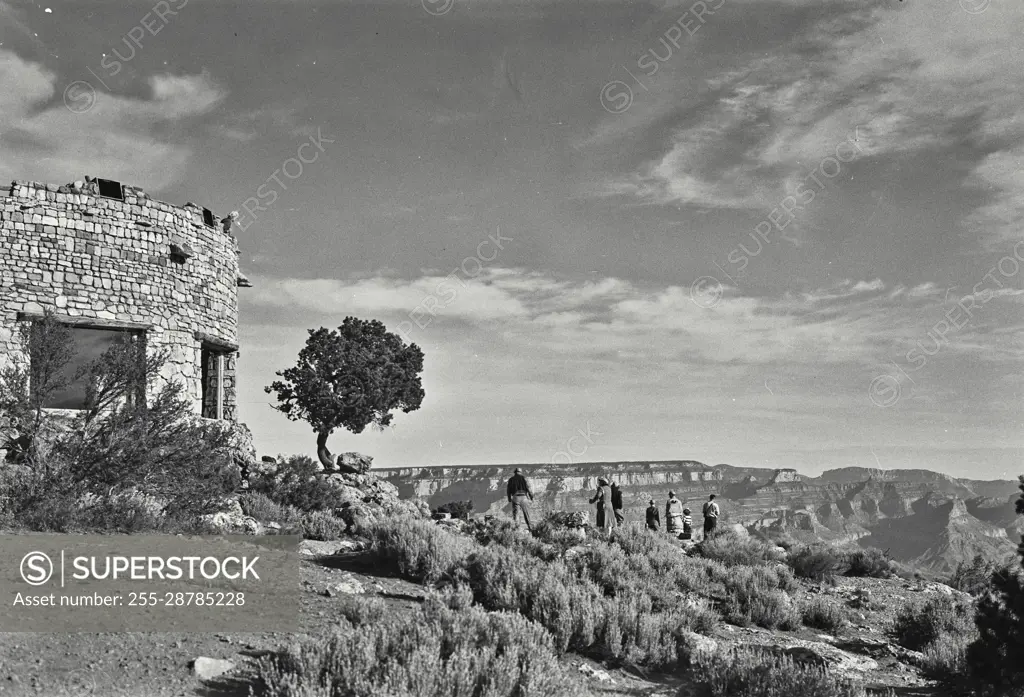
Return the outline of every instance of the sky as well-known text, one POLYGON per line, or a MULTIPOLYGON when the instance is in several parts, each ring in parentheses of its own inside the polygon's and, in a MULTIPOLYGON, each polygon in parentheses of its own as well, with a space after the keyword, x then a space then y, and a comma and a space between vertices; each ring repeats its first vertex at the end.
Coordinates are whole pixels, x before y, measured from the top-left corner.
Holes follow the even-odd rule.
POLYGON ((377 319, 425 351, 424 404, 383 432, 335 433, 330 448, 371 454, 375 466, 403 466, 686 459, 746 466, 793 467, 811 476, 835 467, 924 468, 976 479, 1013 478, 1024 469, 1022 427, 1024 147, 1024 3, 1001 0, 759 0, 542 2, 517 0, 384 0, 369 2, 167 0, 163 2, 0 2, 0 178, 66 183, 90 174, 140 186, 156 199, 240 213, 236 233, 252 288, 240 289, 240 410, 261 454, 314 452, 314 432, 274 411, 263 387, 293 363, 311 328, 337 327, 347 315, 377 319))

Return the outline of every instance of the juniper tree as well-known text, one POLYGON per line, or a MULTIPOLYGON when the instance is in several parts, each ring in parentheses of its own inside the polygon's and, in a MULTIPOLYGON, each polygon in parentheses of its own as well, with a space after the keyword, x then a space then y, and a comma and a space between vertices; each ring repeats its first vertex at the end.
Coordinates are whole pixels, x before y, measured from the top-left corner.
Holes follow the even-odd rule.
POLYGON ((409 413, 419 408, 425 395, 420 377, 423 367, 423 353, 416 344, 405 344, 400 337, 387 331, 383 323, 376 320, 363 320, 350 316, 335 330, 320 329, 308 330, 309 336, 294 367, 275 373, 283 378, 266 387, 267 394, 275 392, 279 403, 274 406, 291 420, 308 422, 317 436, 317 455, 324 468, 356 472, 360 471, 336 461, 326 446, 335 429, 344 428, 357 435, 370 425, 382 429, 392 423, 394 409, 409 413))

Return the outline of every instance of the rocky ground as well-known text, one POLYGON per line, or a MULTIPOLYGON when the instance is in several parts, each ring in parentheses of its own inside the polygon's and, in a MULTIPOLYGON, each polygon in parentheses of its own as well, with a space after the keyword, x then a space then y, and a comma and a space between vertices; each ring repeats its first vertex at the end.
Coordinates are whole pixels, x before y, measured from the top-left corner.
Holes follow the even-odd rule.
MULTIPOLYGON (((266 633, 258 634, 139 633, 135 634, 0 634, 0 696, 42 695, 48 697, 168 697, 172 696, 241 697, 248 694, 247 673, 260 656, 287 644, 300 636, 319 636, 329 632, 337 614, 338 597, 349 592, 381 597, 398 613, 421 602, 425 588, 402 580, 378 575, 352 543, 307 542, 303 542, 301 619, 304 635, 266 633)), ((825 593, 845 602, 854 612, 854 624, 837 637, 806 628, 791 633, 720 625, 708 645, 719 650, 731 645, 759 645, 819 662, 874 686, 893 688, 897 695, 945 697, 922 679, 914 666, 915 654, 895 646, 885 638, 885 628, 904 601, 931 593, 956 592, 936 584, 919 585, 898 579, 843 579, 834 587, 803 586, 798 593, 801 597, 825 593)), ((678 678, 609 669, 593 662, 567 656, 567 665, 591 686, 591 694, 613 697, 675 695, 680 687, 678 678)))

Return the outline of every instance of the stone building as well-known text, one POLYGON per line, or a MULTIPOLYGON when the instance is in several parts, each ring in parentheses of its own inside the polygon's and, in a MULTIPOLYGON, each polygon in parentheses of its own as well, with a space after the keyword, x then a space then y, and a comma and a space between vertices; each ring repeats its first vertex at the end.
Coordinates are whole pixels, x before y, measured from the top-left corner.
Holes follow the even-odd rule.
MULTIPOLYGON (((250 285, 239 270, 237 242, 231 232, 232 216, 219 220, 211 211, 191 203, 175 206, 151 199, 143 190, 114 181, 89 178, 62 186, 15 180, 9 187, 0 186, 0 363, 19 352, 17 325, 42 317, 45 310, 73 328, 74 356, 69 372, 90 362, 126 332, 149 347, 167 349, 170 358, 163 377, 181 380, 194 403, 196 415, 236 422, 236 370, 239 347, 237 287, 250 285)), ((45 405, 57 409, 79 409, 85 397, 84 384, 79 381, 45 405)))

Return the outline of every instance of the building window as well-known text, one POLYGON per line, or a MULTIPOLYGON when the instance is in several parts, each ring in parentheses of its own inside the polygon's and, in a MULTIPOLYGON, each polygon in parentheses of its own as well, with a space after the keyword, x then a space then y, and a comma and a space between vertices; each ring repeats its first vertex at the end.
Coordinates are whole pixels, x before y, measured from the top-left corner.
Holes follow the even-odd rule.
POLYGON ((99 189, 100 196, 124 201, 123 187, 120 182, 103 179, 96 179, 99 189))
MULTIPOLYGON (((119 342, 128 339, 142 351, 145 351, 145 333, 139 330, 104 329, 76 326, 71 326, 71 358, 61 372, 63 384, 61 388, 48 395, 42 406, 46 408, 80 410, 88 408, 87 397, 90 376, 90 367, 97 363, 105 353, 119 342)), ((139 385, 134 395, 129 395, 129 399, 145 399, 145 383, 139 385)))
POLYGON ((203 217, 205 225, 209 227, 215 227, 216 223, 215 217, 212 211, 206 208, 203 208, 203 217))
POLYGON ((206 418, 222 420, 226 418, 225 413, 225 378, 227 371, 227 362, 230 352, 208 345, 203 345, 201 353, 202 409, 202 416, 206 418))

